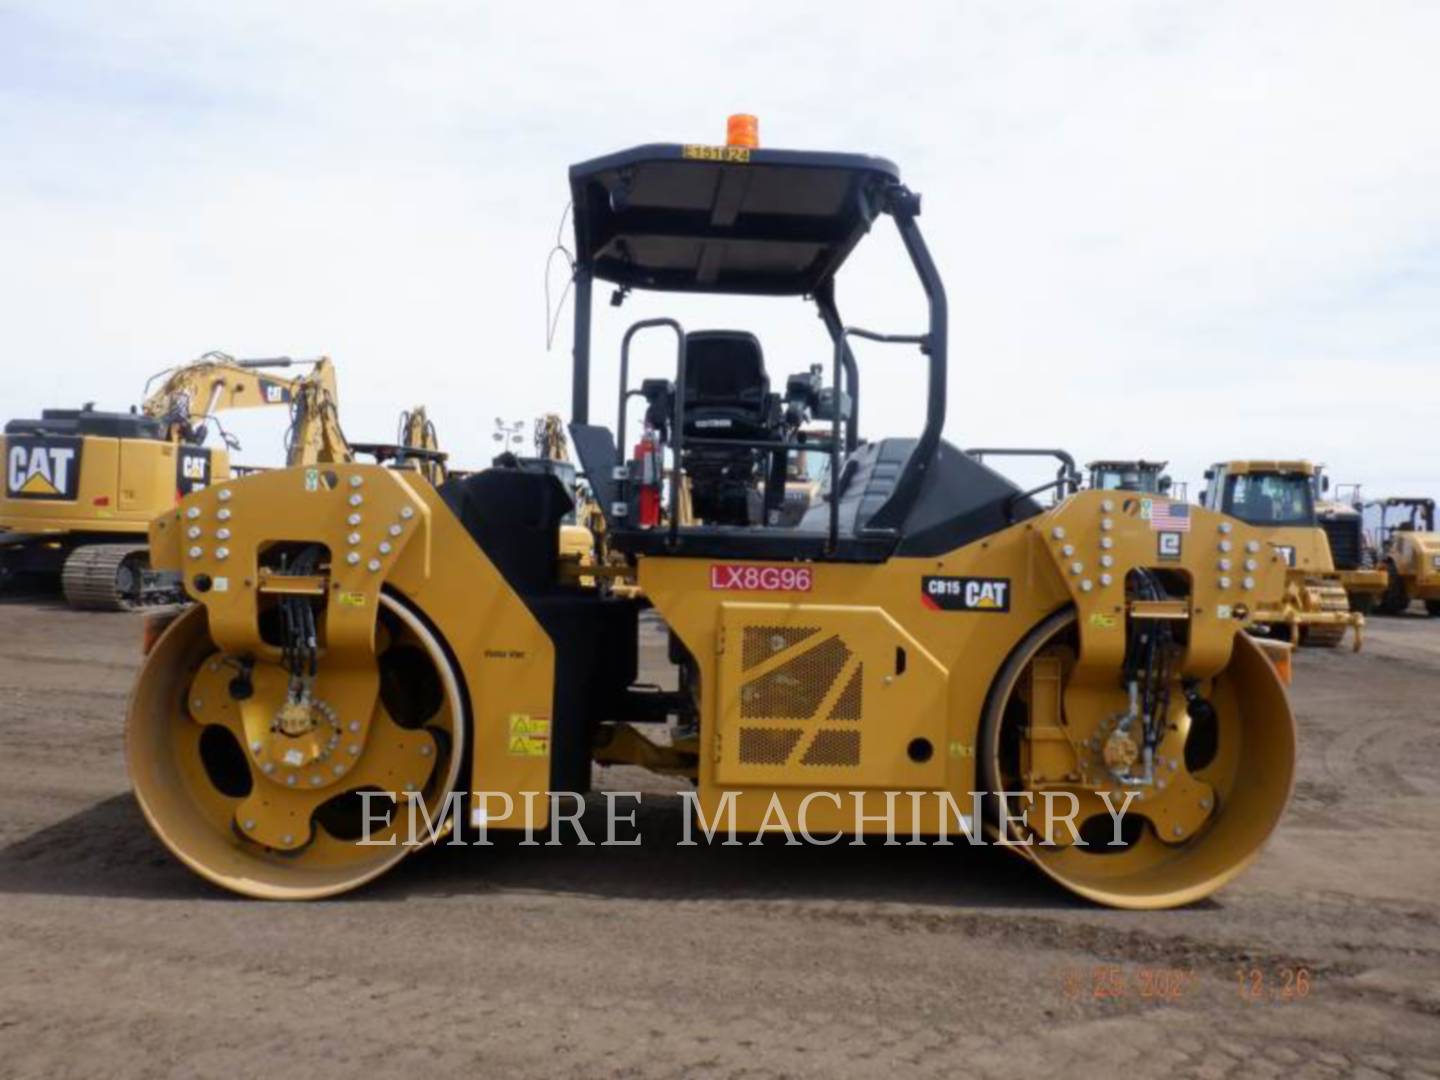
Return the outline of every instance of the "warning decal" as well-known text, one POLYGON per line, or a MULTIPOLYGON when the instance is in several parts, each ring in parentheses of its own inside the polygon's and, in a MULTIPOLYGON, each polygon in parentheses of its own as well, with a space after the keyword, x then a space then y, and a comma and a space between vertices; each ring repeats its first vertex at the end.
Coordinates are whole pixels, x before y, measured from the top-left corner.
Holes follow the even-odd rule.
POLYGON ((515 713, 509 715, 509 729, 508 752, 514 755, 523 756, 543 757, 549 753, 550 721, 548 717, 515 713))

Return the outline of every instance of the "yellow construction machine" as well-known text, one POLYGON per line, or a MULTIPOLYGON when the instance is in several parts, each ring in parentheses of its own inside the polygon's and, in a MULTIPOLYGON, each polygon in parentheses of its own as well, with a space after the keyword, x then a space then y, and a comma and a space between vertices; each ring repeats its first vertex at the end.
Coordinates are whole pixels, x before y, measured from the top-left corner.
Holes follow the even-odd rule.
POLYGON ((401 412, 396 443, 347 443, 345 456, 329 460, 352 460, 356 454, 371 456, 376 462, 416 472, 436 487, 445 482, 449 474, 448 455, 440 449, 436 428, 423 405, 401 412))
MULTIPOLYGON (((1261 529, 1211 509, 1189 508, 1183 532, 1116 492, 1082 491, 1049 508, 943 439, 950 370, 945 289, 919 229, 920 200, 888 160, 856 154, 651 143, 571 167, 576 252, 571 440, 637 595, 587 587, 562 571, 560 529, 574 501, 556 476, 504 463, 436 488, 410 472, 360 464, 266 472, 196 490, 151 526, 152 553, 195 600, 152 645, 138 677, 127 722, 126 755, 140 807, 164 845, 200 876, 250 897, 311 898, 343 893, 383 874, 428 839, 481 840, 483 830, 554 827, 551 792, 585 792, 594 762, 631 762, 689 777, 691 821, 707 832, 912 835, 1000 843, 1066 888, 1100 903, 1141 908, 1184 904, 1213 892, 1253 860, 1289 801, 1296 729, 1282 676, 1289 647, 1256 641, 1242 629, 1250 598, 1281 590, 1285 567, 1261 529), (926 366, 926 393, 914 434, 859 443, 851 414, 834 408, 825 440, 788 441, 771 430, 705 435, 711 401, 692 409, 686 373, 701 367, 742 404, 760 391, 761 342, 747 331, 688 332, 675 317, 643 318, 626 329, 618 353, 622 373, 637 333, 669 335, 676 359, 666 421, 668 474, 620 453, 612 429, 591 422, 592 294, 597 283, 650 294, 810 300, 821 316, 815 351, 858 407, 860 358, 901 348, 926 366), (680 492, 689 481, 698 505, 743 507, 731 480, 691 453, 739 446, 768 455, 823 452, 833 481, 798 523, 681 521, 680 492), (897 230, 927 301, 924 327, 884 334, 844 323, 834 285, 856 243, 885 222, 897 230), (674 692, 637 672, 638 621, 649 607, 669 626, 674 692), (661 484, 661 520, 641 520, 661 484), (1216 569, 1229 558, 1255 561, 1244 573, 1216 569)), ((784 485, 788 471, 774 468, 760 482, 784 485)), ((622 377, 616 426, 632 391, 622 377)))
POLYGON ((211 352, 197 360, 152 377, 143 406, 125 413, 103 412, 88 405, 81 409, 44 409, 39 419, 10 420, 0 445, 6 467, 6 484, 0 503, 0 578, 59 579, 71 607, 111 610, 170 601, 182 596, 176 577, 152 571, 146 556, 146 530, 150 521, 186 495, 231 477, 229 453, 236 445, 222 430, 221 446, 206 446, 208 428, 228 409, 288 407, 287 463, 293 465, 343 460, 349 457, 336 417, 334 372, 329 358, 300 362, 287 357, 243 360, 211 352), (299 364, 308 365, 305 375, 283 378, 273 372, 299 364))
MULTIPOLYGON (((1359 565, 1358 544, 1353 555, 1348 547, 1343 549, 1346 568, 1337 567, 1330 536, 1317 510, 1317 502, 1328 487, 1317 467, 1307 461, 1239 460, 1218 463, 1205 472, 1207 487, 1200 500, 1206 507, 1234 516, 1259 530, 1266 549, 1278 551, 1288 566, 1283 592, 1266 598, 1265 603, 1250 607, 1248 619, 1259 626, 1282 631, 1293 643, 1321 647, 1337 647, 1348 629, 1353 629, 1353 648, 1361 649, 1365 615, 1352 607, 1351 595, 1376 596, 1385 589, 1384 573, 1359 565)), ((1227 551, 1217 564, 1225 580, 1252 576, 1260 562, 1256 552, 1227 551)))
POLYGON ((1374 516, 1373 560, 1386 576, 1386 588, 1375 609, 1381 614, 1394 615, 1404 613, 1414 601, 1422 601, 1429 615, 1440 616, 1440 536, 1435 527, 1435 501, 1429 497, 1397 496, 1368 502, 1363 505, 1365 512, 1374 516))

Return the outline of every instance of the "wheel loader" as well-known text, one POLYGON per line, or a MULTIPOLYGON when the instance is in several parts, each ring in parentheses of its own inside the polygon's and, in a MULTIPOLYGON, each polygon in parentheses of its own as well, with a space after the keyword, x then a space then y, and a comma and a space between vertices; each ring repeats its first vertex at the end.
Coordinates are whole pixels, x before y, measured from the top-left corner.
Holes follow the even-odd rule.
MULTIPOLYGON (((1260 530, 1267 545, 1280 553, 1288 566, 1283 593, 1249 612, 1252 623, 1287 635, 1293 644, 1334 648, 1342 642, 1348 629, 1353 631, 1353 647, 1357 652, 1363 645, 1364 614, 1352 605, 1351 596, 1377 597, 1386 586, 1383 572, 1359 565, 1358 550, 1341 547, 1346 566, 1339 567, 1331 546, 1331 535, 1317 510, 1317 501, 1329 488, 1319 469, 1308 461, 1240 460, 1218 463, 1205 472, 1207 486, 1200 500, 1207 508, 1230 514, 1260 530)), ((1220 569, 1231 574, 1251 573, 1253 559, 1223 559, 1220 569)), ((1343 526, 1342 519, 1331 513, 1324 520, 1343 526)))
POLYGON ((1324 532, 1334 567, 1341 577, 1350 609, 1361 614, 1371 614, 1383 596, 1384 582, 1383 571, 1365 537, 1359 484, 1336 484, 1334 494, 1323 467, 1317 465, 1312 484, 1317 521, 1324 532))
POLYGON ((222 434, 222 446, 206 446, 207 430, 223 411, 247 408, 288 408, 292 419, 287 435, 287 461, 292 465, 344 459, 346 452, 335 415, 335 382, 330 360, 300 361, 285 358, 238 360, 223 353, 212 353, 151 378, 143 406, 125 413, 83 409, 44 409, 40 418, 8 421, 0 445, 6 466, 6 485, 0 503, 0 579, 59 579, 68 603, 75 608, 113 610, 173 601, 182 595, 176 577, 155 572, 147 560, 145 540, 149 522, 184 496, 230 477, 232 440, 222 434), (310 369, 299 377, 283 377, 273 371, 305 363, 310 369))
MULTIPOLYGON (((179 573, 194 602, 155 639, 137 678, 125 731, 128 766, 144 817, 175 856, 205 879, 246 896, 287 899, 330 897, 372 881, 430 842, 478 843, 497 829, 555 829, 567 803, 546 793, 587 791, 593 762, 641 764, 688 779, 686 822, 763 838, 798 820, 817 838, 949 837, 1003 845, 1064 888, 1098 903, 1145 909, 1189 903, 1216 890, 1251 862, 1281 817, 1293 785, 1296 729, 1285 686, 1288 646, 1257 642, 1242 630, 1252 597, 1281 589, 1286 568, 1262 530, 1214 509, 1190 508, 1184 527, 1120 492, 1084 491, 1048 508, 943 438, 951 390, 962 401, 966 370, 949 365, 947 295, 919 226, 921 201, 887 159, 851 153, 762 149, 751 143, 640 145, 570 167, 576 253, 570 436, 634 594, 584 587, 560 565, 560 531, 573 500, 553 474, 500 465, 435 488, 411 473, 365 464, 267 472, 196 490, 150 528, 156 564, 179 573), (763 456, 825 453, 833 482, 797 524, 684 522, 678 512, 692 452, 718 448, 688 390, 693 357, 747 401, 765 368, 762 342, 745 329, 688 330, 676 317, 641 318, 625 330, 618 354, 623 373, 636 335, 657 335, 676 349, 662 470, 617 449, 632 388, 625 377, 601 396, 617 408, 613 429, 592 418, 593 291, 600 285, 667 298, 803 301, 820 315, 814 355, 858 408, 861 366, 882 382, 889 363, 920 364, 926 376, 913 431, 860 443, 851 410, 833 409, 824 440, 790 441, 765 430, 732 437, 763 456), (866 329, 842 321, 835 282, 871 228, 896 229, 925 300, 925 323, 903 331, 866 329), (637 620, 647 607, 667 625, 678 690, 659 690, 637 671, 637 620), (1216 569, 1230 558, 1256 561, 1244 575, 1216 569), (417 811, 435 827, 408 843, 417 811)), ((786 482, 779 468, 762 472, 761 484, 786 482)))
POLYGON ((1435 528, 1435 501, 1427 497, 1397 496, 1364 503, 1365 510, 1376 518, 1374 561, 1386 575, 1386 588, 1376 606, 1376 611, 1387 616, 1404 613, 1413 601, 1422 601, 1429 615, 1440 616, 1440 535, 1435 528))

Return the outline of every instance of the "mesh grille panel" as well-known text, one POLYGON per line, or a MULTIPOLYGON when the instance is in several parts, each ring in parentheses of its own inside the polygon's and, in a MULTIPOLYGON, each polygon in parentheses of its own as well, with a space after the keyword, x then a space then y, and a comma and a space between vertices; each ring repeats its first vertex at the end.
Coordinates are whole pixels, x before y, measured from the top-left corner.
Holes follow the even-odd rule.
POLYGON ((860 761, 860 732, 852 729, 843 731, 822 730, 817 733, 801 760, 801 765, 826 766, 851 766, 858 765, 860 761))
POLYGON ((749 626, 744 628, 742 647, 742 670, 749 670, 772 655, 792 646, 818 632, 819 627, 793 627, 749 626))
POLYGON ((801 729, 795 728, 772 729, 745 727, 740 729, 739 748, 739 760, 745 764, 768 765, 780 765, 786 762, 798 743, 803 733, 801 729))
POLYGON ((862 718, 861 705, 862 701, 863 661, 856 668, 844 689, 836 700, 827 719, 834 721, 858 721, 862 718))
POLYGON ((833 635, 771 671, 742 685, 740 711, 743 718, 809 719, 814 715, 824 697, 841 672, 851 653, 837 635, 833 635))

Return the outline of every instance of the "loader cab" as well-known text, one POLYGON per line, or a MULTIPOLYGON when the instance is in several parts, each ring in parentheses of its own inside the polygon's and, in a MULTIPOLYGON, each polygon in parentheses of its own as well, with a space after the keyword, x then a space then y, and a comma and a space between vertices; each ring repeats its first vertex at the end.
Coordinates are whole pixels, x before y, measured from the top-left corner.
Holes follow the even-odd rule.
POLYGON ((1163 473, 1168 463, 1142 460, 1099 460, 1088 463, 1086 467, 1089 474, 1089 488, 1097 490, 1115 490, 1164 495, 1170 493, 1173 485, 1170 476, 1163 473))
POLYGON ((1315 506, 1315 469, 1306 462, 1229 462, 1215 465, 1204 474, 1207 484, 1202 504, 1256 526, 1315 528, 1318 524, 1315 506))
POLYGON ((575 237, 575 317, 571 431, 577 457, 604 513, 610 543, 625 554, 879 562, 895 554, 936 555, 1041 511, 1029 494, 943 440, 947 369, 947 309, 943 285, 918 227, 921 199, 901 182, 898 167, 880 158, 849 154, 655 144, 584 162, 570 169, 575 237), (619 306, 632 291, 782 298, 813 304, 824 332, 806 370, 788 373, 782 393, 759 338, 745 328, 697 329, 670 317, 641 319, 623 331, 614 429, 591 422, 592 299, 597 282, 614 285, 611 303, 619 306), (903 333, 883 333, 845 324, 836 301, 836 280, 852 251, 873 228, 895 227, 928 303, 926 324, 903 333), (853 343, 861 339, 900 362, 925 364, 926 398, 913 430, 900 438, 860 440, 861 373, 853 343), (631 380, 631 344, 642 334, 674 342, 674 379, 631 380), (644 415, 644 446, 632 456, 627 422, 644 415), (788 498, 802 472, 811 488, 803 500, 788 498))

